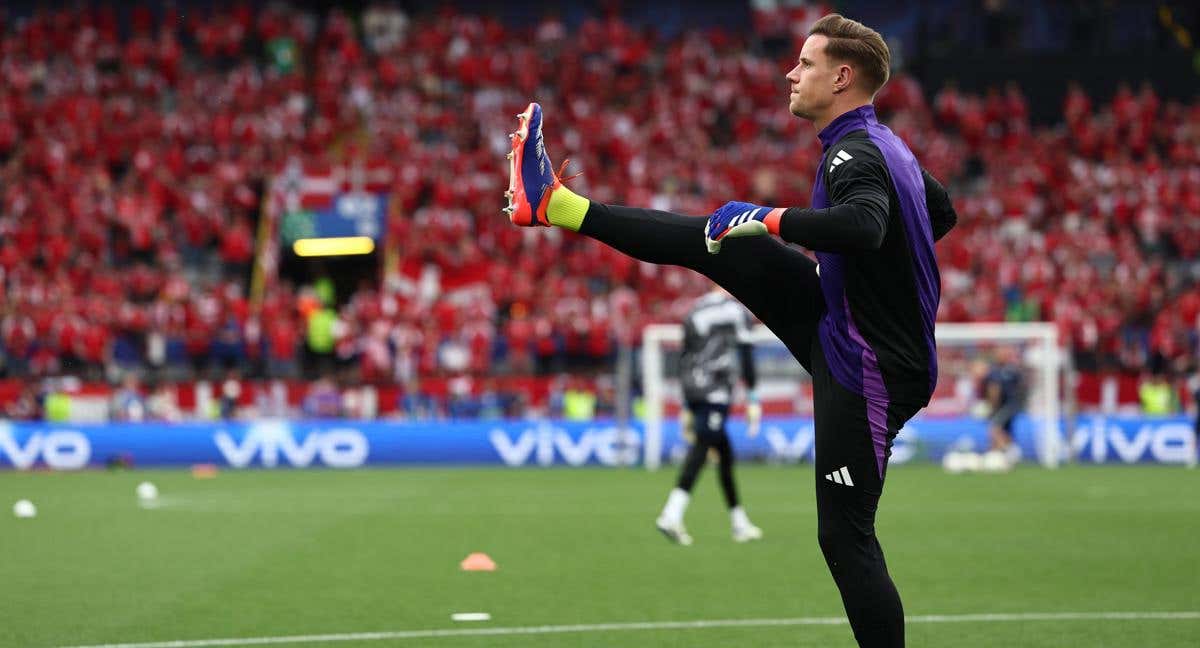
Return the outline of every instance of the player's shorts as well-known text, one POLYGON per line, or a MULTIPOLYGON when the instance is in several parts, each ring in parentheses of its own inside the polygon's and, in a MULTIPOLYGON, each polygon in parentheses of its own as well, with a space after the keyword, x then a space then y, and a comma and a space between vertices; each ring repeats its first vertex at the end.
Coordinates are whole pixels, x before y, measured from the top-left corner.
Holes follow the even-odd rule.
POLYGON ((726 436, 726 425, 729 409, 728 405, 699 402, 688 402, 687 406, 693 417, 693 430, 697 441, 710 445, 716 444, 726 436))
POLYGON ((989 424, 1000 428, 1011 438, 1013 435, 1013 422, 1016 416, 1020 411, 1020 406, 1017 404, 1007 404, 1000 407, 988 418, 989 424))

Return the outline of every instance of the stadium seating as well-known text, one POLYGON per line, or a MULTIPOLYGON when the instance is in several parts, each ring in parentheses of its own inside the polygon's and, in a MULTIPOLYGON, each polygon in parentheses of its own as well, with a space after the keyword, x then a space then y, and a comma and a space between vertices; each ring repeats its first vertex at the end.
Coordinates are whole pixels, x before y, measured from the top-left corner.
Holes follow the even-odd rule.
MULTIPOLYGON (((282 283, 259 304, 248 298, 258 216, 266 185, 291 159, 325 165, 355 162, 388 169, 399 216, 388 228, 399 259, 396 284, 382 283, 341 299, 338 363, 358 380, 387 384, 429 377, 545 374, 610 367, 618 339, 634 341, 645 323, 677 320, 706 281, 683 270, 640 264, 573 234, 511 228, 503 215, 504 152, 513 114, 535 97, 548 111, 547 145, 557 159, 571 157, 577 191, 601 201, 651 206, 701 216, 731 198, 770 204, 807 205, 819 145, 806 126, 783 111, 785 60, 770 60, 727 33, 690 31, 663 43, 617 19, 589 20, 574 34, 550 17, 521 39, 497 19, 450 12, 419 16, 373 7, 357 22, 335 10, 326 18, 272 3, 271 8, 194 11, 179 19, 135 10, 127 21, 108 9, 41 11, 25 22, 0 23, 0 339, 8 378, 76 373, 94 381, 133 367, 178 380, 227 375, 295 378, 303 362, 307 287, 282 283)), ((950 187, 960 214, 959 227, 938 246, 944 289, 940 317, 944 321, 1049 320, 1057 323, 1081 370, 1096 371, 1194 370, 1200 329, 1200 290, 1193 281, 1200 244, 1200 105, 1163 102, 1150 87, 1124 87, 1109 101, 1070 91, 1059 124, 1034 126, 1016 85, 975 96, 949 88, 922 88, 916 79, 899 73, 879 97, 879 110, 933 173, 950 187)))

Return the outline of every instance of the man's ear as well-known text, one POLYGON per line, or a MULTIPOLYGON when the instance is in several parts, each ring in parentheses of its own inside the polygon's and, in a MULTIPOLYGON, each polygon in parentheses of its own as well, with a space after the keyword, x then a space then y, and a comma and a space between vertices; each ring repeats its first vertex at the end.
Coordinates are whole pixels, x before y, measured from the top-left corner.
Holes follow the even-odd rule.
POLYGON ((838 94, 848 90, 854 79, 854 71, 852 67, 846 64, 840 64, 837 69, 837 74, 834 81, 834 94, 838 94))

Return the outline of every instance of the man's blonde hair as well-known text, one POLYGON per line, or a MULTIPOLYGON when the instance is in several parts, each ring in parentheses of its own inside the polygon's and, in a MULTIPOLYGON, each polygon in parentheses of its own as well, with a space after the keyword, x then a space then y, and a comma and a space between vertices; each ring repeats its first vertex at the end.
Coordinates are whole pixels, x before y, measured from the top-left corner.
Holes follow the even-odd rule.
POLYGON ((857 21, 845 17, 836 13, 825 16, 815 22, 809 31, 810 35, 822 34, 829 39, 824 52, 832 60, 850 63, 862 77, 873 96, 888 81, 890 66, 890 51, 885 41, 879 33, 857 21))

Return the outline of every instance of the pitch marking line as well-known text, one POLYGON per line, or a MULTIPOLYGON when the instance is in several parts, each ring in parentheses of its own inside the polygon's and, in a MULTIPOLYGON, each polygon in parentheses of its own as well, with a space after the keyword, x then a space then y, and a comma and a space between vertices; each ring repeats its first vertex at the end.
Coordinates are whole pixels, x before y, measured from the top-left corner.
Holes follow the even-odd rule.
MULTIPOLYGON (((757 627, 823 625, 844 625, 845 617, 800 617, 798 618, 709 620, 613 623, 460 629, 439 629, 239 638, 164 641, 159 642, 107 644, 65 647, 70 648, 196 648, 389 640, 474 636, 530 635, 623 631, 757 627)), ((906 623, 936 623, 1104 620, 1200 620, 1200 611, 1178 611, 1174 612, 1072 612, 1050 613, 997 613, 906 616, 906 623)))

